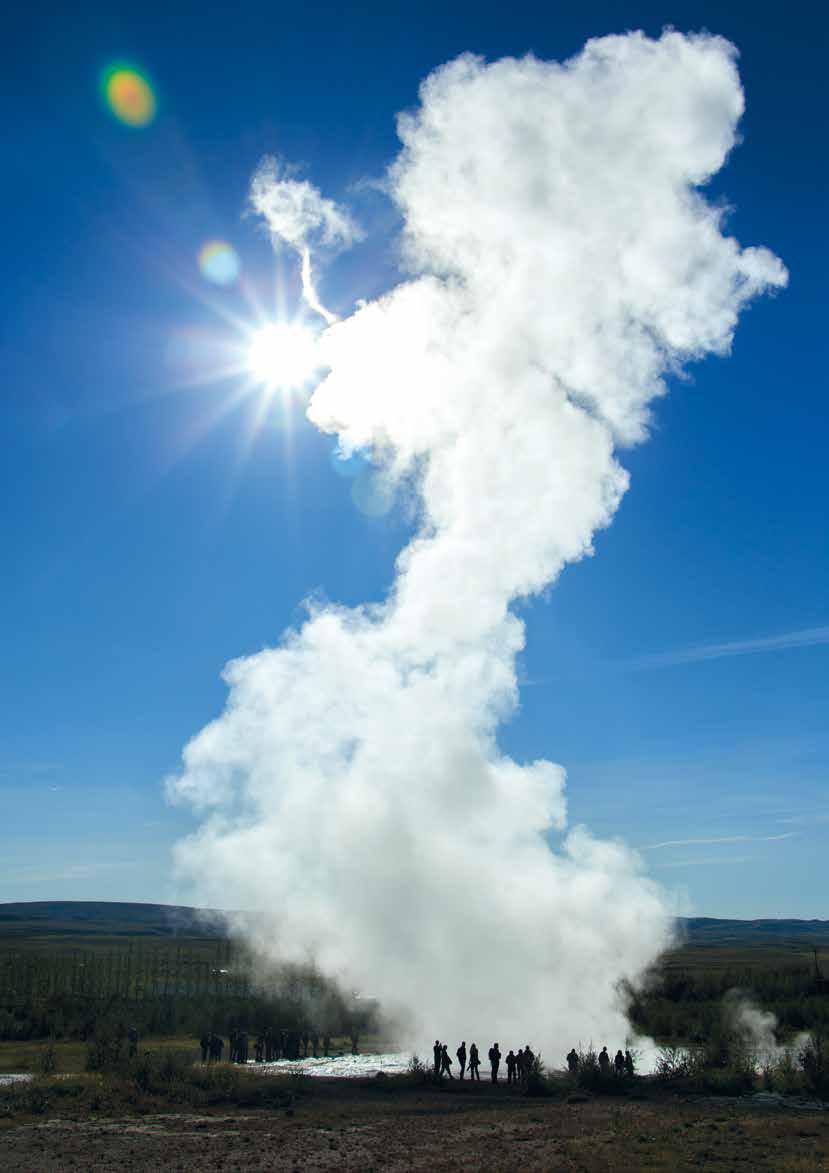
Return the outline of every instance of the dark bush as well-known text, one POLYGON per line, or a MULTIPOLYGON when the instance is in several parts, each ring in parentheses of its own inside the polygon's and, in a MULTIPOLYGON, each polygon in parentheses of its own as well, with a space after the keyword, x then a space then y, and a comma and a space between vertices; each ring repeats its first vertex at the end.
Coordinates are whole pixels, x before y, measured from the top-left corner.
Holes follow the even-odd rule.
POLYGON ((804 1074, 806 1086, 810 1092, 823 1098, 829 1098, 829 1045, 826 1037, 822 1031, 813 1031, 798 1056, 804 1074))
POLYGON ((540 1054, 534 1056, 528 1071, 525 1072, 523 1086, 524 1094, 530 1096, 544 1096, 552 1094, 553 1089, 548 1077, 540 1054))

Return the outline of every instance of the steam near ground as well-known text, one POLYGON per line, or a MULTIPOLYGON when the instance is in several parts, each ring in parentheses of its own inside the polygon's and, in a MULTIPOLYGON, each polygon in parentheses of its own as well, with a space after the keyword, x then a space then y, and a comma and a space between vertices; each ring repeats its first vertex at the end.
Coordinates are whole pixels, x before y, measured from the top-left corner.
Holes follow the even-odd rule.
MULTIPOLYGON (((525 630, 510 605, 545 588, 571 562, 591 554, 594 533, 610 523, 629 482, 615 451, 647 438, 650 401, 666 392, 662 377, 709 353, 727 353, 740 310, 755 294, 786 282, 784 266, 765 248, 745 248, 724 234, 724 211, 706 202, 700 189, 732 148, 743 102, 732 46, 717 37, 669 32, 656 41, 637 33, 592 41, 568 63, 507 59, 490 64, 466 54, 426 78, 417 108, 397 120, 403 149, 389 171, 388 189, 402 216, 408 280, 326 328, 319 343, 328 372, 310 399, 308 418, 348 451, 367 450, 391 480, 419 502, 417 534, 397 558, 397 578, 385 604, 351 609, 313 602, 303 626, 285 633, 276 647, 226 665, 227 709, 187 744, 181 773, 168 782, 169 795, 201 812, 201 828, 176 847, 178 871, 206 904, 255 910, 265 918, 253 946, 279 960, 315 959, 323 971, 409 1015, 409 1044, 428 1056, 433 1038, 524 1045, 554 1058, 575 1043, 621 1046, 630 1030, 616 989, 621 978, 635 982, 671 939, 667 901, 632 850, 567 824, 564 769, 547 760, 516 763, 498 749, 497 730, 519 704, 515 665, 525 630)), ((277 238, 297 250, 314 300, 309 257, 316 247, 358 235, 346 211, 268 163, 255 179, 251 198, 277 238)))
POLYGON ((774 1014, 759 1007, 751 997, 743 991, 734 989, 727 992, 723 1000, 722 1011, 722 1023, 727 1033, 741 1045, 748 1061, 758 1067, 779 1062, 786 1055, 796 1056, 807 1046, 810 1037, 807 1032, 800 1032, 784 1046, 777 1043, 778 1020, 774 1014))

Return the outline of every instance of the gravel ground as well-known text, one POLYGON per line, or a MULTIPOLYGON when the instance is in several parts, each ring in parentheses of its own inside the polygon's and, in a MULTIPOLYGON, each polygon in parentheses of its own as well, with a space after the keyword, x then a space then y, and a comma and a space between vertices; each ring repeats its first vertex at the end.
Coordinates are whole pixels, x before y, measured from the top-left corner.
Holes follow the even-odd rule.
POLYGON ((287 1108, 276 1111, 178 1113, 75 1119, 43 1117, 7 1123, 0 1133, 0 1169, 5 1171, 98 1170, 374 1170, 392 1173, 424 1169, 613 1171, 626 1170, 771 1170, 777 1173, 829 1171, 829 1112, 753 1101, 584 1099, 577 1102, 527 1099, 489 1088, 442 1091, 427 1088, 385 1089, 342 1087, 343 1081, 322 1081, 287 1108))

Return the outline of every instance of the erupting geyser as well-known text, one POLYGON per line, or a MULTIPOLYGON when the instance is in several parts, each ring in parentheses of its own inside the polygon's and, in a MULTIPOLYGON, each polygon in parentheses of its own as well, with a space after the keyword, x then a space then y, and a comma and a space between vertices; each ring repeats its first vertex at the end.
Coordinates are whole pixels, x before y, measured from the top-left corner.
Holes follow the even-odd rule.
MULTIPOLYGON (((708 352, 727 352, 741 306, 765 288, 785 284, 786 270, 767 249, 745 248, 722 234, 723 210, 707 204, 699 190, 732 149, 743 102, 732 46, 717 37, 667 33, 655 42, 638 33, 595 40, 566 64, 508 59, 490 65, 465 54, 425 79, 419 109, 398 119, 403 148, 389 175, 389 191, 401 211, 410 279, 323 331, 318 344, 326 376, 311 398, 308 417, 346 450, 369 449, 392 477, 410 479, 423 501, 418 533, 398 557, 396 582, 382 607, 311 606, 304 626, 286 633, 277 647, 227 665, 228 705, 185 749, 183 772, 168 783, 170 795, 205 812, 201 830, 177 846, 177 867, 206 903, 262 911, 268 924, 257 945, 286 960, 315 956, 323 970, 413 1013, 420 1046, 436 1036, 527 1041, 553 1059, 579 1040, 620 1044, 628 1030, 617 989, 621 977, 634 982, 669 940, 671 921, 665 901, 630 849, 566 826, 563 768, 544 760, 521 765, 500 753, 495 731, 517 706, 515 663, 525 632, 510 603, 541 590, 570 562, 589 554, 594 531, 609 524, 628 483, 613 450, 646 438, 649 400, 664 393, 663 373, 708 352)), ((254 201, 276 236, 299 250, 354 234, 349 217, 309 187, 281 177, 271 166, 254 179, 254 201)))

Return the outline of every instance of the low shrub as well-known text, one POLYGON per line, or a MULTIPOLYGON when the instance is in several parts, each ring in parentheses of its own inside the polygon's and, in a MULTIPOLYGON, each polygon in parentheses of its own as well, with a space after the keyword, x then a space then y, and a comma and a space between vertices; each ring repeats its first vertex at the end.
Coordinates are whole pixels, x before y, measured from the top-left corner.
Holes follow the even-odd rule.
POLYGON ((805 1090, 805 1082, 803 1068, 799 1066, 793 1053, 787 1050, 776 1059, 767 1058, 761 1069, 761 1082, 764 1090, 785 1095, 799 1094, 805 1090))
POLYGON ((409 1075, 424 1077, 432 1073, 433 1069, 426 1066, 416 1052, 410 1058, 407 1069, 409 1075))
POLYGON ((813 1030, 797 1056, 803 1071, 806 1089, 812 1094, 825 1098, 829 1098, 829 1041, 821 1030, 813 1030))
POLYGON ((528 1096, 544 1096, 552 1094, 553 1088, 548 1077, 540 1054, 534 1057, 528 1070, 524 1073, 523 1088, 524 1094, 528 1096))
POLYGON ((663 1047, 658 1054, 655 1073, 660 1080, 683 1092, 719 1095, 741 1095, 756 1088, 757 1076, 753 1063, 745 1056, 733 1051, 730 1063, 722 1065, 720 1055, 703 1049, 691 1049, 675 1047, 663 1047))
POLYGON ((598 1054, 591 1044, 586 1050, 580 1048, 578 1052, 578 1063, 574 1079, 577 1086, 585 1090, 598 1093, 614 1095, 626 1093, 627 1079, 617 1077, 611 1065, 607 1070, 603 1070, 599 1060, 598 1054))

